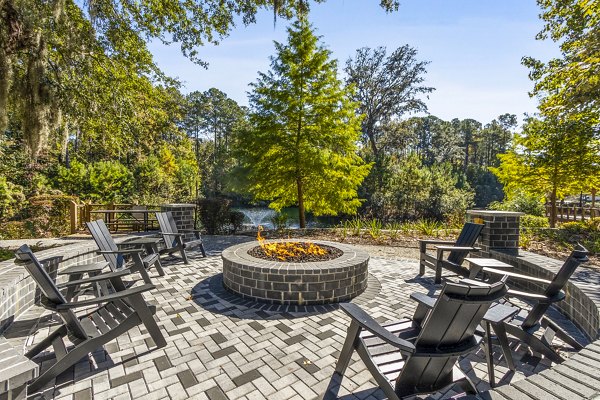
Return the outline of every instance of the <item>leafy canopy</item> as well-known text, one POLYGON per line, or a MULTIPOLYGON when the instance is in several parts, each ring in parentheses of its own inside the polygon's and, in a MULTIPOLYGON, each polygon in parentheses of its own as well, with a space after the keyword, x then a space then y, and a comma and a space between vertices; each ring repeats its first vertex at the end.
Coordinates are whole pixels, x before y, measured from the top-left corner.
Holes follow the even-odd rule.
POLYGON ((252 130, 239 137, 237 145, 240 158, 247 173, 249 189, 255 200, 269 200, 271 207, 277 210, 290 205, 299 204, 301 227, 303 220, 303 207, 317 215, 344 213, 354 213, 360 204, 356 189, 371 168, 356 155, 356 144, 359 134, 360 118, 355 115, 356 104, 349 99, 351 93, 337 78, 337 61, 330 59, 330 51, 320 46, 308 22, 303 19, 292 24, 288 31, 289 38, 287 44, 275 42, 276 55, 271 58, 271 71, 259 74, 259 79, 251 85, 253 90, 249 95, 251 109, 250 120, 252 130))

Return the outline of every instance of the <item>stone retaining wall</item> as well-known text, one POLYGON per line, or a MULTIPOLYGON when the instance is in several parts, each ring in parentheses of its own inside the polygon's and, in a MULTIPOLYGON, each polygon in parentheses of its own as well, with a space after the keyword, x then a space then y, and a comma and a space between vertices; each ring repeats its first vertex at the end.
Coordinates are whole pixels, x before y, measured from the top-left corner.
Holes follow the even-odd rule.
MULTIPOLYGON (((36 302, 36 285, 22 266, 16 264, 11 260, 0 262, 0 334, 17 318, 36 302)), ((96 255, 97 246, 90 239, 83 242, 36 252, 36 256, 41 260, 46 260, 51 273, 56 272, 56 268, 52 268, 60 262, 60 270, 76 264, 103 261, 102 256, 96 255)), ((60 282, 65 277, 58 277, 60 282)))
MULTIPOLYGON (((589 340, 595 340, 600 338, 600 316, 599 312, 600 300, 600 273, 594 271, 584 267, 579 267, 572 276, 565 289, 566 293, 566 299, 554 304, 563 314, 585 333, 589 340)), ((515 266, 515 272, 551 281, 564 262, 521 250, 518 256, 510 254, 500 250, 491 250, 490 256, 515 266)), ((523 282, 516 280, 509 282, 516 288, 531 292, 540 293, 545 289, 544 285, 531 282, 523 282)))

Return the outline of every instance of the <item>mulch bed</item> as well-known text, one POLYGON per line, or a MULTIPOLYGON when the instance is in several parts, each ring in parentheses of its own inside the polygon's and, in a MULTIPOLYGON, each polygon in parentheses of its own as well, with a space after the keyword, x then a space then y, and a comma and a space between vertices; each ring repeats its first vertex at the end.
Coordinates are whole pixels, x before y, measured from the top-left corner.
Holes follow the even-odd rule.
MULTIPOLYGON (((328 261, 340 257, 343 253, 341 249, 321 244, 317 245, 326 251, 326 253, 322 255, 310 254, 303 254, 301 253, 295 256, 286 257, 285 260, 280 259, 276 256, 272 255, 272 256, 267 255, 261 247, 257 246, 249 250, 248 249, 248 254, 254 257, 271 261, 288 262, 295 262, 300 263, 311 262, 328 261)), ((310 243, 304 242, 296 242, 297 245, 305 249, 309 247, 310 243)))

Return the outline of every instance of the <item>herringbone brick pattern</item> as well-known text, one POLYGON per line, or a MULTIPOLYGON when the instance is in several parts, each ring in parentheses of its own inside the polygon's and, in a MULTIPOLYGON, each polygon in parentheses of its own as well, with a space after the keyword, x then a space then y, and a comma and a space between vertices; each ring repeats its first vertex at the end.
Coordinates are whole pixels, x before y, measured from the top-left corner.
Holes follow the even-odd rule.
MULTIPOLYGON (((220 251, 226 246, 242 240, 237 238, 212 240, 208 237, 205 242, 208 253, 207 259, 193 253, 191 262, 188 266, 175 259, 166 262, 166 277, 152 276, 157 289, 146 295, 147 300, 158 307, 156 316, 168 342, 168 347, 156 350, 143 327, 132 330, 80 362, 71 370, 63 374, 40 394, 49 399, 184 399, 188 398, 217 400, 258 399, 280 400, 315 399, 323 394, 328 384, 348 327, 348 317, 334 305, 301 307, 271 305, 239 299, 222 288, 220 251)), ((411 292, 433 293, 436 289, 431 275, 417 277, 418 261, 375 258, 369 262, 369 289, 355 300, 380 322, 411 316, 416 306, 409 298, 411 292)), ((380 399, 385 398, 362 363, 355 354, 346 373, 339 393, 340 399, 380 399)), ((489 388, 486 379, 487 370, 483 353, 479 352, 459 361, 461 368, 483 389, 489 388)), ((550 367, 548 362, 519 349, 521 362, 515 375, 504 377, 512 382, 550 367)), ((57 322, 43 317, 26 344, 31 345, 47 335, 51 325, 57 322)), ((508 370, 503 360, 497 360, 496 375, 501 378, 508 370)), ((452 390, 434 395, 428 398, 449 398, 457 394, 452 390)), ((52 353, 48 353, 46 361, 41 359, 43 368, 52 361, 52 353)), ((10 339, 23 345, 24 337, 10 339)), ((27 317, 34 321, 35 309, 27 317)))

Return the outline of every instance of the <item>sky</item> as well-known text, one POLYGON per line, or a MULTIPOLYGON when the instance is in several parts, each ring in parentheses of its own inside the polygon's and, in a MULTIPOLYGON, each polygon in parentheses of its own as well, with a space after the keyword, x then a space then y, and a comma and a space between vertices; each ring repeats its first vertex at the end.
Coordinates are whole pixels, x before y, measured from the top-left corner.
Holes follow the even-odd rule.
MULTIPOLYGON (((385 46, 389 54, 405 43, 416 49, 418 61, 429 61, 424 84, 437 89, 425 100, 429 113, 445 120, 472 118, 485 124, 504 113, 516 114, 521 121, 525 113, 532 114, 536 112, 537 100, 527 94, 534 87, 528 76, 528 69, 520 64, 523 56, 531 56, 543 60, 559 56, 558 44, 548 41, 536 41, 535 36, 544 26, 538 15, 541 11, 534 0, 401 0, 399 11, 387 14, 376 0, 329 0, 320 4, 311 3, 310 20, 325 47, 332 51, 332 57, 338 59, 339 77, 344 78, 343 67, 347 59, 354 56, 358 48, 385 46)), ((247 105, 248 84, 257 80, 258 71, 267 72, 270 66, 269 57, 275 54, 273 41, 286 42, 288 21, 279 18, 274 26, 272 10, 257 14, 257 23, 247 26, 240 24, 217 46, 206 46, 199 49, 199 57, 210 64, 206 70, 183 57, 177 43, 167 46, 154 41, 149 47, 159 67, 170 76, 177 77, 183 82, 183 92, 204 91, 214 86, 242 105, 247 105)))

